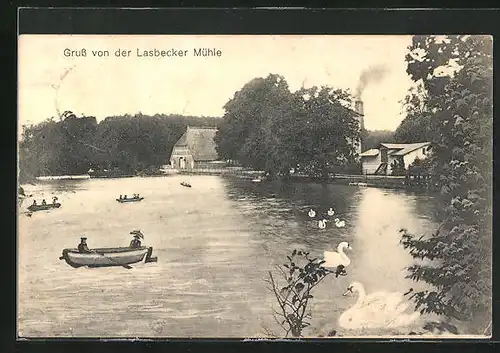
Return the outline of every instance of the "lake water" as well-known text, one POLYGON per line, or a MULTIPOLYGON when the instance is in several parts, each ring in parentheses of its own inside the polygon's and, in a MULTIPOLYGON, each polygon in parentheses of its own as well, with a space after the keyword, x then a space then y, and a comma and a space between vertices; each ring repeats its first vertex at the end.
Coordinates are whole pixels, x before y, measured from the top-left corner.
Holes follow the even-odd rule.
MULTIPOLYGON (((295 249, 310 251, 312 256, 322 256, 324 250, 335 251, 339 242, 348 241, 354 249, 347 254, 353 260, 344 277, 329 276, 316 289, 311 305, 312 314, 311 327, 305 334, 316 336, 337 329, 338 315, 356 303, 356 296, 341 296, 351 281, 362 282, 368 293, 375 291, 405 291, 411 287, 417 289, 419 285, 404 278, 404 268, 412 263, 412 259, 399 243, 399 229, 405 227, 418 234, 429 234, 436 226, 433 217, 434 202, 431 197, 399 191, 330 184, 270 182, 262 183, 211 176, 172 176, 151 178, 97 179, 52 181, 24 187, 39 203, 43 197, 49 202, 56 195, 62 205, 60 209, 19 216, 18 255, 18 332, 23 337, 98 337, 253 337, 263 333, 265 327, 282 335, 272 316, 272 308, 276 303, 264 280, 275 265, 284 263, 285 256, 295 249), (58 259, 63 248, 75 248, 84 235, 90 248, 128 246, 132 229, 140 229, 146 235, 143 243, 154 248, 153 255, 158 257, 158 263, 136 264, 130 270, 120 267, 75 269, 58 259), (311 207, 324 215, 331 206, 336 212, 336 216, 346 221, 346 228, 336 228, 329 222, 326 229, 321 229, 306 215, 311 207), (118 195, 139 193, 146 198, 139 203, 121 204, 114 200, 118 195), (186 189, 179 185, 184 179, 194 186, 186 189)), ((33 199, 26 199, 21 208, 22 213, 33 199)))

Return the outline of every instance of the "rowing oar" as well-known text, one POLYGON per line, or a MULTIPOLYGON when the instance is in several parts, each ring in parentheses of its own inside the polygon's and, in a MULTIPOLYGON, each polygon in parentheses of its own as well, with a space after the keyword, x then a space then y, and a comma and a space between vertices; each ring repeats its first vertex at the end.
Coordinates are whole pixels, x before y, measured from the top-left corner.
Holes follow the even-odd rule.
MULTIPOLYGON (((92 254, 93 253, 103 256, 112 261, 115 263, 118 263, 115 260, 101 253, 95 252, 97 251, 89 250, 92 254)), ((132 269, 134 268, 128 265, 123 265, 119 264, 123 267, 127 269, 132 269)))

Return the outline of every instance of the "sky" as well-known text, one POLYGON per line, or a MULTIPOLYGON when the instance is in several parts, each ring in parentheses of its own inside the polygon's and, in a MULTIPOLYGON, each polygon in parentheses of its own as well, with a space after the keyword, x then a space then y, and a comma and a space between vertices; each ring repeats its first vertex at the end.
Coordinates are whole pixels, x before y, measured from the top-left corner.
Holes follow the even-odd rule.
POLYGON ((18 45, 18 121, 20 125, 38 123, 68 109, 78 115, 95 116, 99 122, 108 116, 139 113, 148 114, 179 114, 199 116, 223 116, 223 105, 249 81, 256 77, 265 77, 271 73, 284 76, 292 91, 305 87, 327 85, 335 88, 348 89, 355 93, 363 73, 374 69, 378 72, 377 79, 367 80, 361 96, 364 103, 365 127, 371 130, 395 130, 404 117, 400 103, 413 83, 406 73, 405 55, 411 42, 411 36, 388 35, 384 36, 304 35, 216 35, 135 36, 127 35, 20 35, 18 45), (136 50, 187 50, 188 57, 137 57, 136 50), (193 50, 198 48, 216 48, 222 52, 221 57, 194 57, 193 50), (85 48, 87 56, 64 56, 64 49, 77 51, 85 48), (94 57, 91 50, 109 50, 110 57, 94 57), (115 57, 116 49, 132 50, 129 57, 115 57))

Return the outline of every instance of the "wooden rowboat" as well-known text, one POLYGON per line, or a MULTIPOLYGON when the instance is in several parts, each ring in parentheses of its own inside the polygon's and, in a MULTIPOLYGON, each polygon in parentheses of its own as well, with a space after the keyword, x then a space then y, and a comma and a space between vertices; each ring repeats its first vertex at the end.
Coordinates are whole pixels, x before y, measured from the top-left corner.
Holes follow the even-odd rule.
POLYGON ((190 189, 191 185, 190 184, 185 182, 181 182, 180 185, 185 187, 189 187, 190 189))
POLYGON ((55 208, 58 208, 62 205, 59 203, 50 203, 52 204, 40 205, 30 205, 27 209, 33 212, 38 211, 47 210, 55 208))
POLYGON ((121 199, 117 199, 115 200, 121 203, 136 202, 142 201, 144 198, 145 197, 140 197, 138 198, 133 198, 121 199))
POLYGON ((75 268, 84 266, 91 267, 125 266, 143 261, 148 262, 157 262, 157 257, 151 257, 153 249, 152 247, 143 247, 145 246, 137 248, 124 247, 116 248, 101 248, 91 249, 89 253, 81 253, 76 249, 64 249, 62 252, 62 256, 58 259, 67 261, 67 264, 75 268))

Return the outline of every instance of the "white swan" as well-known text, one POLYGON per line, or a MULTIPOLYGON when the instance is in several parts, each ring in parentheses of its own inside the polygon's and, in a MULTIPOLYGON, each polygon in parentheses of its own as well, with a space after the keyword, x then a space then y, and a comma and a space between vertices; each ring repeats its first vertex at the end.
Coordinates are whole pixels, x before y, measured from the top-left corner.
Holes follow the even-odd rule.
POLYGON ((348 266, 351 262, 350 260, 344 252, 344 249, 352 250, 351 246, 346 242, 341 242, 337 248, 337 252, 324 251, 324 261, 325 259, 324 267, 331 268, 335 268, 341 265, 348 266))
POLYGON ((335 213, 333 209, 331 207, 327 212, 328 216, 333 216, 335 213))
POLYGON ((325 229, 326 228, 326 224, 327 220, 323 219, 324 220, 320 220, 318 223, 318 227, 321 229, 325 229))
POLYGON ((378 292, 367 295, 362 284, 358 282, 354 282, 348 287, 344 296, 352 292, 358 292, 359 296, 356 304, 346 311, 342 313, 338 320, 339 325, 346 329, 388 328, 394 328, 411 325, 420 315, 419 311, 411 314, 404 313, 409 306, 405 299, 405 295, 410 292, 403 294, 399 292, 392 293, 382 292, 378 292))
POLYGON ((342 220, 341 222, 340 219, 336 218, 335 218, 334 222, 335 222, 336 227, 340 228, 345 227, 345 221, 342 220))
POLYGON ((308 213, 309 217, 313 218, 314 217, 316 216, 316 212, 315 211, 311 209, 308 213))

